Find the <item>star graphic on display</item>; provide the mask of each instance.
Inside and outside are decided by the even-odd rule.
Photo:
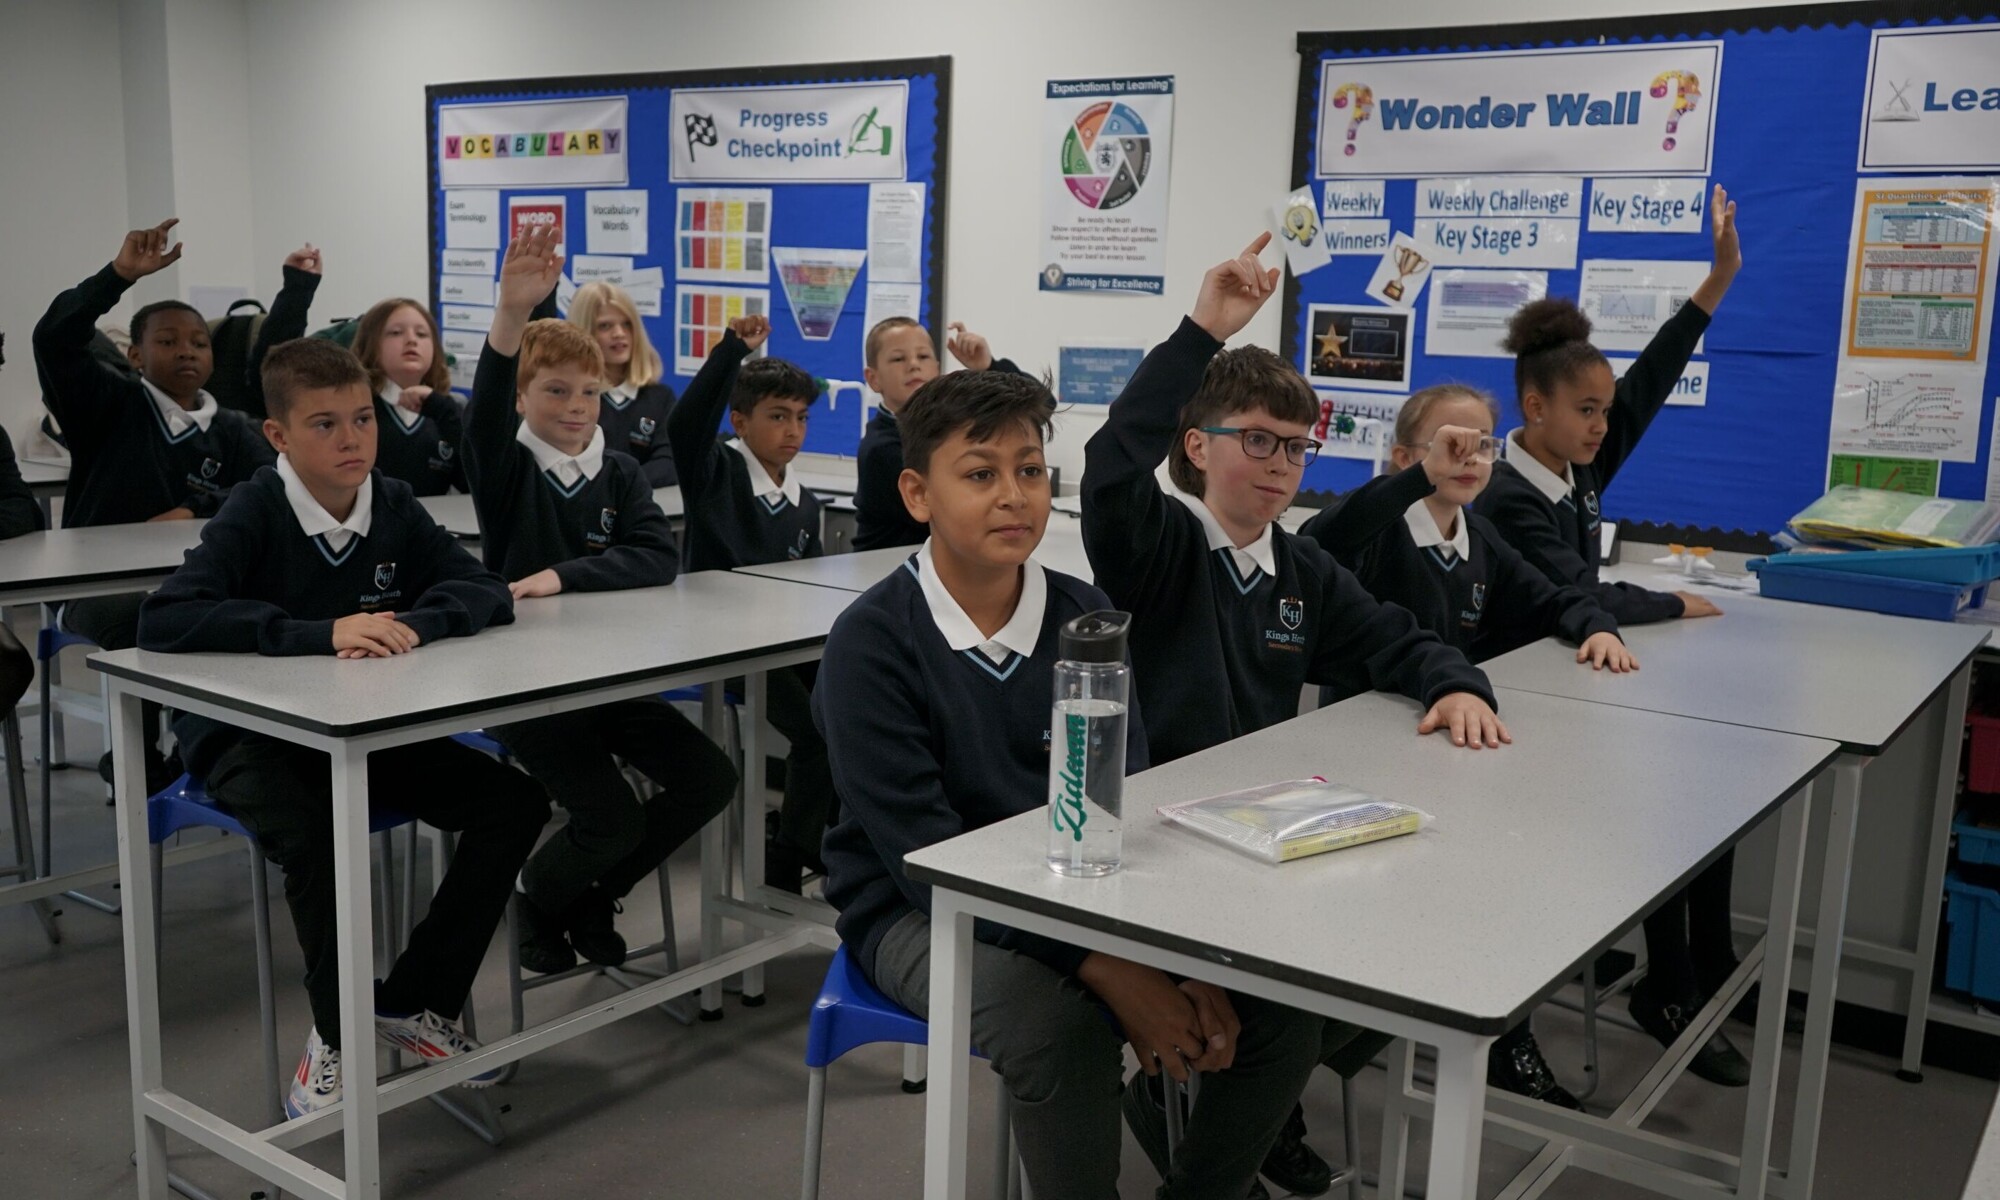
[[[1319,337],[1320,348],[1319,352],[1320,356],[1338,359],[1344,357],[1343,349],[1346,338],[1339,334],[1336,327],[1329,326],[1328,331]]]

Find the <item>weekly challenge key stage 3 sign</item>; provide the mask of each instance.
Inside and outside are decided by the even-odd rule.
[[[671,179],[675,182],[867,182],[904,180],[907,173],[907,80],[856,83],[716,88],[677,88],[672,93],[669,124]]]
[[[1042,266],[1039,284],[1042,291],[1074,291],[1156,295],[1163,292],[1168,188],[1171,157],[1174,76],[1049,81],[1046,90],[1043,144]]]
[[[1720,91],[1721,42],[1699,41],[1656,45],[1331,59],[1322,64],[1317,172],[1320,179],[1413,177],[1515,173],[1603,176],[1708,175],[1710,168],[1714,116]]]
[[[627,182],[627,99],[618,96],[556,101],[441,105],[437,121],[439,184],[444,188],[479,188],[621,186]]]

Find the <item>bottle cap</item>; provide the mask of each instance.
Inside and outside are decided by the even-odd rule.
[[[1059,660],[1084,663],[1123,663],[1132,614],[1113,610],[1100,610],[1076,618],[1063,625],[1060,636]]]

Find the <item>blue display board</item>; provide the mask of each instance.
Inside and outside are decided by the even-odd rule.
[[[903,286],[919,290],[918,318],[933,330],[943,287],[951,59],[941,57],[874,62],[477,82],[429,86],[426,90],[429,177],[433,203],[430,227],[432,300],[449,346],[477,345],[477,322],[467,319],[455,333],[447,312],[478,314],[477,302],[456,309],[440,291],[447,252],[447,197],[473,189],[451,187],[458,149],[443,111],[469,105],[548,102],[594,98],[624,101],[622,130],[609,123],[567,136],[540,130],[515,143],[517,153],[554,154],[567,142],[571,158],[587,153],[624,154],[622,181],[614,174],[579,184],[510,184],[498,187],[498,255],[504,254],[510,205],[529,198],[561,197],[565,211],[566,275],[573,275],[579,254],[587,254],[585,193],[596,189],[646,192],[646,252],[624,254],[635,271],[659,270],[661,312],[644,317],[649,337],[667,362],[668,382],[681,391],[694,372],[676,369],[676,358],[706,347],[686,339],[687,289],[766,289],[773,331],[764,352],[795,362],[820,379],[860,380],[872,263],[863,262],[834,318],[825,288],[795,314],[774,257],[794,248],[851,253],[869,250],[870,181],[892,182],[877,171],[847,178],[815,161],[791,173],[785,165],[751,162],[744,169],[768,173],[755,179],[675,181],[675,144],[706,157],[735,153],[735,142],[726,127],[719,142],[715,123],[675,105],[675,93],[701,91],[713,102],[715,89],[841,86],[900,81],[908,96],[900,129],[865,120],[839,130],[798,129],[811,115],[745,112],[766,147],[792,136],[800,154],[845,153],[843,137],[878,154],[893,147],[904,165],[899,181],[924,185],[916,221],[916,280]],[[680,229],[706,192],[742,188],[770,190],[765,236],[748,265],[762,265],[765,281],[698,282],[689,278],[690,246]],[[812,452],[853,455],[859,439],[858,401],[852,391],[842,393],[836,413],[816,407],[805,445]]]
[[[1301,68],[1292,185],[1325,200],[1319,149],[1354,156],[1342,143],[1348,128],[1379,139],[1385,119],[1409,127],[1440,119],[1403,98],[1393,113],[1377,95],[1361,120],[1349,104],[1334,114],[1347,129],[1320,130],[1323,66],[1328,61],[1475,54],[1570,47],[1620,48],[1719,40],[1720,89],[1693,107],[1709,124],[1706,171],[1656,170],[1651,175],[1695,175],[1724,186],[1737,203],[1745,266],[1719,311],[1696,361],[1707,365],[1704,406],[1666,408],[1604,499],[1611,518],[1677,529],[1768,534],[1825,491],[1857,181],[1898,177],[1857,170],[1873,29],[1992,20],[1992,0],[1868,3],[1474,28],[1300,34]],[[1344,256],[1285,285],[1283,353],[1303,370],[1308,362],[1312,305],[1375,305],[1364,293],[1382,257]],[[1519,423],[1510,358],[1431,354],[1425,335],[1437,274],[1408,321],[1410,390],[1450,380],[1477,384],[1500,399],[1502,430]],[[1713,247],[1704,222],[1702,233],[1593,232],[1587,219],[1579,224],[1576,260],[1708,260]],[[1943,496],[1976,498],[1984,495],[2000,355],[1988,344],[1977,462],[1943,464],[1937,476]],[[1497,175],[1512,172],[1584,175],[1591,195],[1622,192],[1620,177],[1643,173],[1619,163],[1565,170],[1480,162],[1425,174]],[[1418,179],[1382,170],[1383,217],[1394,231],[1412,231],[1417,223]],[[1306,474],[1307,490],[1345,490],[1365,479],[1368,463],[1325,457]],[[1646,76],[1612,99],[1605,121],[1637,120]],[[1549,270],[1548,295],[1578,296],[1581,270]],[[1507,120],[1545,122],[1545,114],[1509,112]],[[1471,119],[1499,124],[1498,104]],[[1660,105],[1650,100],[1646,120],[1659,123]]]

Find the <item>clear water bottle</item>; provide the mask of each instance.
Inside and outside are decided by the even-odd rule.
[[[1122,861],[1122,787],[1125,774],[1130,671],[1124,660],[1131,614],[1102,610],[1076,618],[1063,626],[1054,677],[1049,795],[1048,864],[1063,875],[1098,877],[1117,871]]]

